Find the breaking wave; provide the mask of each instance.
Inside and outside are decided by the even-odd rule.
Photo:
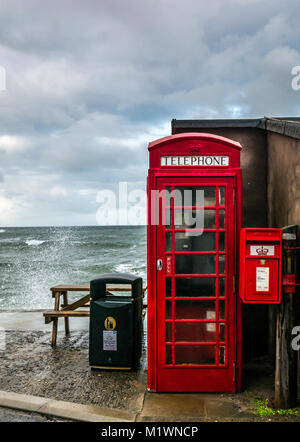
[[[5,232],[0,234],[1,255],[0,260],[1,269],[0,274],[0,309],[46,309],[53,308],[53,301],[49,287],[59,284],[84,284],[103,273],[117,272],[132,273],[142,276],[146,283],[146,229],[142,227],[125,227],[79,226],[77,227],[35,227],[5,228]],[[79,295],[70,293],[70,300],[77,300]]]
[[[32,246],[30,245],[36,246],[41,244],[45,242],[46,241],[40,240],[29,240],[25,241],[27,245]]]

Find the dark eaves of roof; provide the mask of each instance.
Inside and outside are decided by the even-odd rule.
[[[172,119],[172,134],[181,132],[203,130],[210,128],[256,128],[273,132],[298,139],[300,139],[300,117],[266,117],[254,119],[219,119],[211,120],[213,119],[189,120],[182,120]]]
[[[269,117],[264,117],[261,122],[262,128],[270,132],[275,132],[287,136],[298,139],[300,139],[300,118],[292,117],[277,118]]]

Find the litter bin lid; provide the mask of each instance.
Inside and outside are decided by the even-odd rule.
[[[91,281],[91,283],[96,281],[98,282],[102,281],[106,283],[114,283],[131,284],[136,281],[142,279],[142,278],[136,275],[131,274],[127,273],[104,273],[106,274],[101,274],[96,278]]]

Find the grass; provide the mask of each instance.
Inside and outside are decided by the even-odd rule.
[[[263,399],[257,396],[254,396],[251,392],[247,392],[247,394],[252,402],[254,403],[254,411],[255,415],[264,416],[287,415],[300,416],[300,410],[295,408],[293,409],[276,409],[272,408],[269,404],[269,400],[267,399]]]

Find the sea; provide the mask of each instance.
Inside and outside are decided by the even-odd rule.
[[[131,273],[141,276],[146,283],[146,226],[77,226],[75,227],[36,227],[0,228],[0,310],[32,310],[53,308],[53,300],[51,296],[50,287],[60,284],[85,284],[102,273],[112,272]],[[70,299],[76,295],[70,293]]]

